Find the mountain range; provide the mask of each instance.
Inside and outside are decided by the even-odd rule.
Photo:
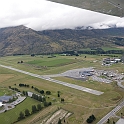
[[[92,28],[88,28],[84,30],[83,30],[79,28],[73,29],[51,30],[40,31],[36,31],[30,28],[20,25],[21,26],[11,27],[1,28],[0,31],[0,56],[3,56],[17,54],[41,54],[56,53],[65,51],[76,50],[82,50],[85,48],[90,48],[107,47],[124,46],[124,28],[120,28],[100,29],[96,29],[88,30]]]

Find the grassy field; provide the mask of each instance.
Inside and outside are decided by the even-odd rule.
[[[38,124],[39,124],[39,121],[43,120],[46,116],[47,115],[51,115],[58,109],[56,105],[51,105],[53,106],[50,106],[35,114],[30,116],[27,118],[23,120],[16,123],[17,124],[35,124],[33,123]]]
[[[27,62],[27,64],[33,64],[31,65],[41,66],[54,67],[60,66],[72,63],[76,62],[76,60],[72,59],[58,59],[50,58],[45,60],[43,59],[39,60],[35,60]]]
[[[0,59],[0,63],[6,65],[7,65],[24,70],[35,73],[40,74],[54,74],[63,72],[70,69],[73,69],[85,67],[89,67],[93,66],[99,68],[103,68],[101,65],[100,63],[101,63],[102,58],[105,58],[105,56],[94,55],[94,56],[92,55],[81,55],[77,57],[75,56],[60,56],[58,55],[54,58],[48,58],[48,56],[42,56],[44,57],[38,56],[34,57],[28,56],[17,56],[1,57]],[[59,60],[64,60],[61,62],[59,62],[60,64],[55,65],[51,67],[47,66],[49,67],[43,67],[36,64],[29,64],[27,63],[37,62],[41,64],[40,62],[44,62],[45,61],[50,64],[54,62],[58,63],[58,59]],[[17,64],[18,61],[21,61],[22,59],[24,63],[20,64]],[[107,67],[103,67],[105,68],[109,68]],[[86,58],[84,57],[86,56]],[[94,62],[95,61],[97,62]]]
[[[0,114],[0,123],[3,124],[10,124],[14,122],[18,119],[19,115],[19,114],[22,110],[23,113],[25,110],[25,109],[29,109],[30,112],[31,110],[32,105],[37,105],[39,102],[30,98],[26,98],[26,100],[23,100],[25,101],[16,106],[17,107],[4,113]]]
[[[49,90],[53,93],[49,96],[48,96],[47,100],[52,100],[53,105],[50,107],[52,111],[56,110],[57,107],[61,107],[73,113],[73,115],[69,117],[66,121],[68,121],[68,123],[75,124],[82,124],[80,123],[86,124],[86,120],[90,115],[94,114],[96,118],[96,121],[92,124],[95,124],[106,114],[116,106],[120,99],[124,98],[124,92],[118,88],[115,82],[114,82],[110,84],[106,84],[93,81],[82,81],[69,78],[65,77],[56,77],[56,79],[71,83],[98,90],[104,92],[104,94],[100,96],[96,96],[85,92],[80,91],[60,85],[45,80],[39,79],[26,75],[13,71],[6,69],[0,67],[0,86],[8,88],[8,86],[17,87],[22,91],[24,91],[22,90],[35,92],[32,88],[19,88],[18,84],[24,82],[22,83],[29,84],[30,86],[34,86],[44,90]],[[81,55],[77,57],[75,56],[62,56],[56,55],[56,57],[54,58],[48,58],[48,56],[38,56],[34,57],[28,56],[17,56],[1,57],[0,60],[0,64],[2,64],[10,66],[27,71],[38,74],[55,74],[63,72],[72,69],[87,67],[96,67],[97,69],[112,70],[118,70],[119,72],[123,72],[124,68],[121,63],[118,63],[108,67],[105,67],[101,66],[101,60],[106,57],[105,56],[91,55]],[[24,102],[19,105],[14,109],[0,115],[0,122],[4,121],[1,118],[4,118],[5,124],[9,124],[8,122],[16,121],[18,114],[20,110],[24,111],[26,107],[30,109],[30,108],[33,104],[37,104],[37,101],[27,98]],[[22,124],[20,123],[26,124],[30,123],[35,119],[40,116],[45,116],[49,113],[48,109],[44,109],[44,115],[42,111],[22,121],[18,122],[18,124]],[[63,103],[60,102],[60,98],[57,97],[57,92],[60,91],[60,97],[65,99],[65,102]],[[18,61],[23,61],[25,62],[21,64],[17,64]],[[45,68],[41,67],[43,66],[48,66]],[[12,115],[13,112],[15,116]],[[11,119],[13,121],[10,121],[10,117]],[[17,115],[15,115],[16,113],[17,111]]]
[[[7,95],[8,95],[8,96],[13,94],[14,92],[10,90],[7,89],[9,88],[0,87],[0,96]]]
[[[124,50],[123,46],[122,48],[120,47],[121,48],[113,47],[103,47],[101,48],[105,51],[112,50]]]

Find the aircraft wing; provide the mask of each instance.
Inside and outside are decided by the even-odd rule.
[[[48,0],[50,1],[64,4],[77,7],[80,8],[89,10],[98,12],[111,15],[115,16],[124,17],[124,0]]]

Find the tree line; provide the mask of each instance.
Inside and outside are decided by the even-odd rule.
[[[38,93],[42,94],[46,93],[46,95],[51,95],[51,92],[50,91],[46,91],[45,93],[45,91],[40,89],[33,86],[31,86],[31,88],[38,92]],[[25,87],[29,88],[30,86],[31,85],[21,83],[20,82],[19,87]],[[13,88],[12,88],[14,90],[19,91],[16,87],[15,89]],[[11,86],[9,87],[11,88]]]
[[[9,89],[13,90],[14,91],[20,92],[20,91],[18,88],[14,88],[10,86],[9,85]]]
[[[26,108],[24,112],[21,111],[19,114],[19,116],[17,120],[18,121],[19,121],[37,112],[43,109],[44,108],[40,105],[42,104],[37,104],[37,107],[36,105],[32,105],[32,111],[31,112],[27,109]]]
[[[42,94],[46,93],[46,95],[51,95],[51,91],[46,91],[45,93],[45,91],[40,89],[33,86],[32,85],[32,89],[33,89],[39,93]]]
[[[22,87],[29,87],[29,85],[28,84],[24,84],[20,83],[19,86]]]
[[[98,49],[94,50],[88,50],[82,51],[84,50],[80,51],[76,51],[76,54],[75,51],[66,51],[61,54],[75,55],[78,56],[78,54],[89,54],[93,55],[100,54],[123,54],[124,52],[124,50],[109,50],[105,51],[102,49]]]

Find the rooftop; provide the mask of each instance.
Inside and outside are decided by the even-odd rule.
[[[9,99],[12,99],[12,96],[1,96],[0,98],[0,102],[7,101],[9,101]]]

